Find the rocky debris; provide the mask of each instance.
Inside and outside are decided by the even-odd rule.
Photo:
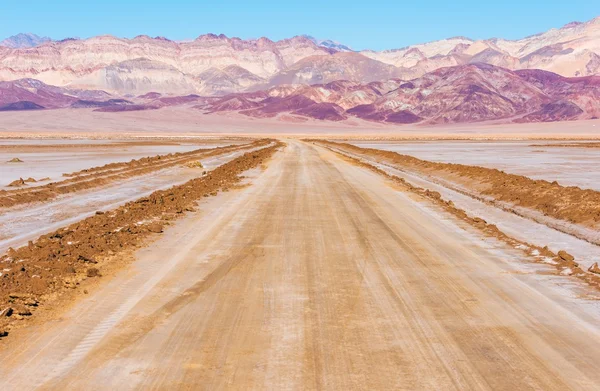
[[[10,293],[5,303],[9,305],[0,310],[0,337],[7,335],[6,327],[11,320],[21,320],[32,315],[32,310],[37,307],[38,307],[39,301],[34,295],[27,293]]]
[[[478,217],[474,217],[472,220],[475,225],[480,228],[484,228],[487,226],[487,222],[485,220]]]
[[[163,224],[153,223],[148,226],[148,230],[153,233],[162,233],[163,231]]]
[[[15,158],[12,159],[7,162],[8,163],[22,163],[24,162],[20,159],[15,157]]]
[[[192,162],[186,163],[184,166],[188,168],[204,168],[204,167],[200,161],[194,161]]]
[[[441,199],[442,197],[440,193],[436,191],[426,190],[425,191],[425,195],[428,197],[436,199]]]
[[[575,260],[574,256],[573,256],[565,251],[564,250],[560,250],[558,253],[558,255],[563,261],[572,262]]]
[[[32,314],[31,310],[27,307],[22,305],[16,305],[14,309],[14,314],[18,315],[19,316],[31,316]]]
[[[87,277],[93,278],[94,277],[99,277],[101,276],[100,272],[98,268],[89,268],[86,273]]]
[[[159,190],[146,197],[128,203],[102,214],[95,214],[83,220],[44,235],[22,247],[15,249],[10,248],[6,254],[0,257],[0,263],[4,266],[0,282],[0,308],[10,307],[24,314],[38,306],[42,297],[49,294],[79,288],[81,280],[101,276],[99,268],[90,266],[97,263],[101,265],[105,262],[109,262],[124,251],[138,247],[154,232],[161,232],[165,224],[182,216],[184,212],[194,210],[197,201],[205,195],[216,194],[216,191],[225,187],[232,187],[241,181],[240,174],[250,169],[261,166],[275,151],[282,144],[275,144],[253,152],[245,154],[212,170],[205,175],[165,190]],[[30,316],[17,314],[4,319],[12,319],[16,316]],[[5,326],[0,322],[0,330]]]
[[[78,261],[80,261],[84,263],[94,264],[99,263],[93,259],[88,257],[81,254],[78,257]]]
[[[19,303],[23,305],[33,307],[37,307],[39,303],[39,301],[35,295],[30,293],[11,293],[7,296],[9,296],[9,302],[14,303]]]
[[[598,262],[596,262],[588,268],[588,271],[595,274],[600,274],[600,268],[598,264]]]

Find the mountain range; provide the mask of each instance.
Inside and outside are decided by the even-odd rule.
[[[485,40],[472,40],[463,36],[386,51],[353,51],[347,46],[328,40],[318,40],[309,36],[299,36],[278,41],[263,38],[248,40],[211,34],[203,35],[190,42],[178,42],[160,37],[137,36],[131,40],[109,36],[51,41],[35,36],[18,35],[5,41],[0,45],[0,80],[7,81],[25,78],[34,78],[52,85],[81,89],[101,89],[112,93],[137,95],[154,91],[176,94],[193,94],[221,96],[231,93],[261,90],[284,84],[324,84],[342,79],[360,83],[397,78],[408,80],[420,77],[439,68],[474,63],[486,63],[512,70],[527,69],[538,69],[550,71],[566,77],[579,77],[600,74],[600,17],[584,23],[572,23],[537,35],[514,41],[497,38]]]
[[[161,37],[138,36],[130,40],[110,36],[54,41],[34,35],[20,34],[1,42],[0,49],[0,111],[55,109],[59,108],[88,109],[110,112],[159,109],[166,106],[183,106],[206,113],[238,113],[245,116],[303,121],[308,119],[342,121],[358,118],[369,121],[400,124],[413,123],[437,124],[488,121],[535,122],[598,118],[600,114],[600,17],[584,23],[574,23],[520,40],[491,39],[475,41],[461,36],[389,51],[355,51],[340,43],[302,35],[274,42],[266,38],[246,40],[208,33],[188,42],[177,42]]]
[[[262,92],[234,94],[207,103],[199,107],[210,112],[235,111],[251,117],[275,117],[283,114],[325,120],[341,121],[354,117],[372,121],[403,124],[420,122],[432,124],[474,122],[496,120],[519,122],[538,122],[581,119],[591,119],[600,117],[600,76],[569,78],[541,70],[523,70],[513,71],[484,63],[476,63],[439,69],[409,81],[394,79],[364,84],[347,81],[339,81],[321,85],[278,86]]]
[[[488,121],[517,122],[539,122],[599,118],[600,114],[600,76],[570,78],[542,70],[511,70],[483,63],[476,63],[439,69],[412,80],[391,79],[363,84],[346,80],[314,85],[283,85],[260,91],[229,94],[223,97],[205,97],[194,94],[179,96],[170,96],[154,92],[124,99],[99,90],[82,90],[51,86],[34,79],[0,82],[0,111],[15,110],[37,110],[47,108],[91,108],[98,111],[113,112],[159,109],[166,106],[183,106],[209,114],[235,112],[249,117],[272,118],[301,121],[311,118],[318,120],[341,121],[357,118],[369,121],[398,124],[419,123],[432,124]]]

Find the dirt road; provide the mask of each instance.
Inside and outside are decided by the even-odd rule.
[[[203,202],[199,211],[169,229],[160,240],[139,252],[136,263],[81,301],[59,320],[17,331],[0,350],[0,389],[207,389],[454,390],[597,389],[600,385],[600,301],[587,298],[584,288],[569,286],[569,279],[541,274],[516,251],[478,235],[439,210],[399,191],[375,173],[353,165],[321,147],[294,141],[276,155],[264,172],[249,173],[253,186],[219,195]]]

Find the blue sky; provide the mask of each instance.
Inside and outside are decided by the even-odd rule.
[[[141,34],[165,37],[176,40],[194,38],[201,34],[210,32],[243,38],[254,38],[265,36],[275,40],[303,34],[336,40],[358,49],[371,48],[377,50],[403,47],[412,44],[461,35],[475,38],[501,37],[515,39],[557,27],[574,20],[585,21],[600,15],[600,0],[519,0],[490,1],[484,0],[362,1],[358,2],[333,0],[273,1],[193,1],[177,0],[163,1],[71,0],[49,1],[30,0],[24,1],[0,0],[0,37],[5,37],[21,32],[30,32],[58,39],[75,36],[84,38],[102,34],[110,34],[122,37],[131,37]]]

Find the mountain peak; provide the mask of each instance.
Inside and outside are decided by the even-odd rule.
[[[45,42],[51,41],[50,37],[41,37],[35,34],[29,33],[19,33],[4,40],[0,42],[0,46],[3,46],[11,48],[26,48],[35,47]]]
[[[354,50],[348,46],[344,45],[340,43],[329,39],[321,40],[309,35],[301,36],[311,41],[317,45],[328,49],[332,49],[343,52],[353,52]]]
[[[562,29],[566,29],[576,27],[583,24],[583,23],[578,21],[574,21],[569,23],[568,23],[563,26]]]

